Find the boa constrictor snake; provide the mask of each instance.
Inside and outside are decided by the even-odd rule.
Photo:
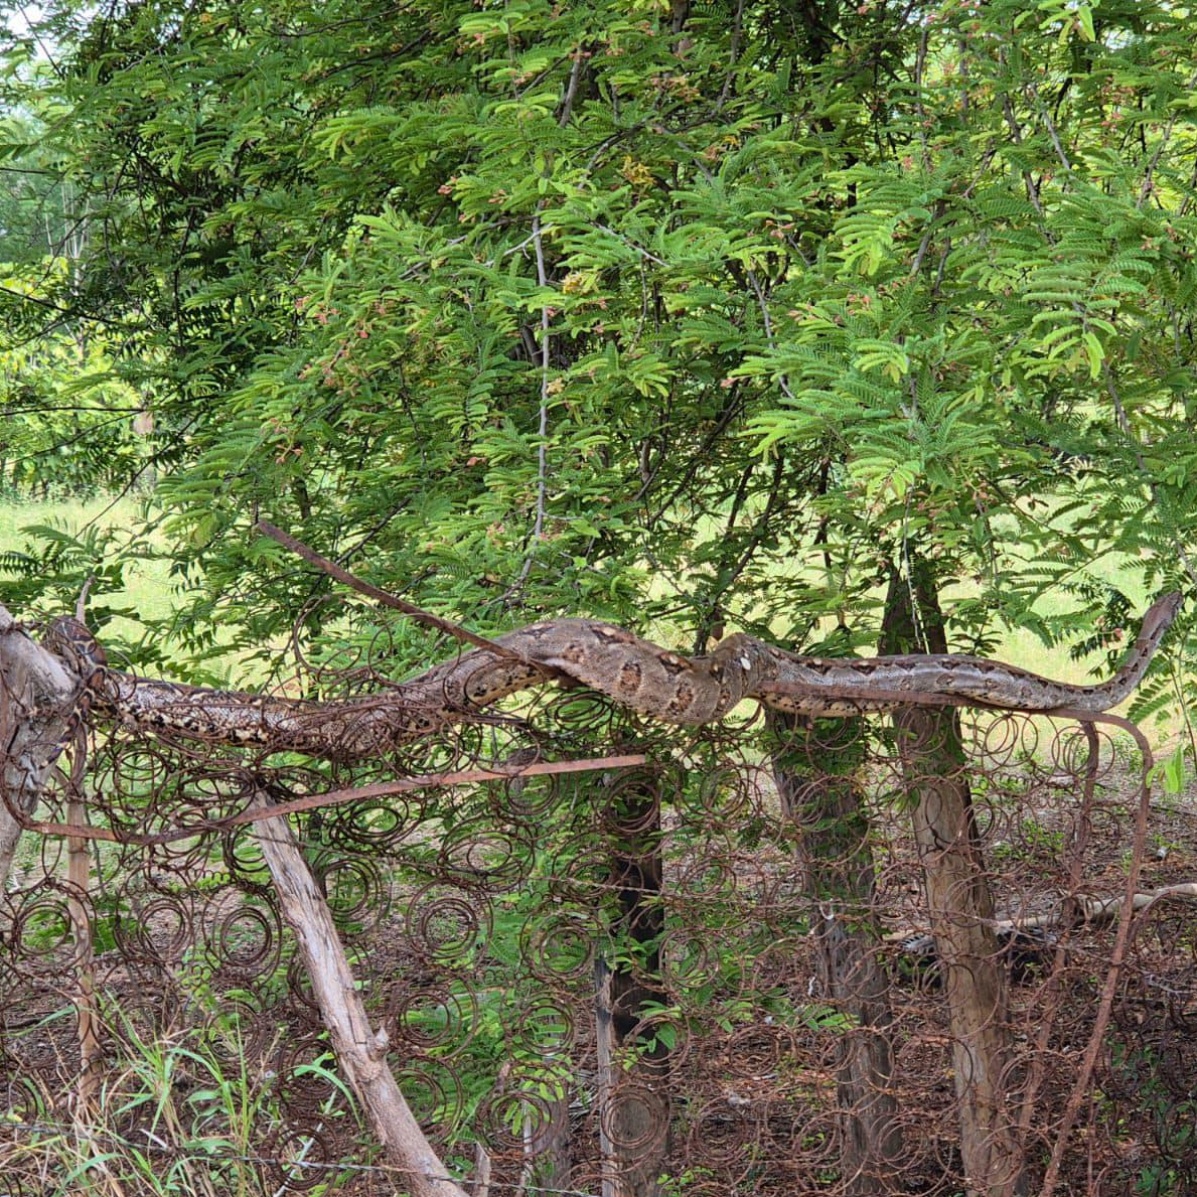
[[[779,711],[810,715],[856,714],[941,698],[970,705],[1033,711],[1069,710],[1096,714],[1118,704],[1136,687],[1179,608],[1179,593],[1159,599],[1146,614],[1137,640],[1114,676],[1098,686],[1070,685],[983,658],[952,654],[833,659],[795,655],[740,633],[727,637],[708,656],[688,658],[663,649],[619,627],[588,619],[563,619],[533,624],[496,639],[500,651],[476,648],[374,696],[325,702],[202,688],[137,677],[110,669],[98,644],[84,625],[71,617],[55,620],[45,640],[85,681],[89,701],[96,714],[140,731],[185,739],[299,752],[328,759],[361,759],[433,735],[513,693],[552,680],[588,687],[635,711],[671,724],[697,726],[721,719],[744,699],[753,698]]]

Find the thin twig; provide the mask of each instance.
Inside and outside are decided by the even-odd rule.
[[[85,617],[86,603],[90,589],[96,580],[95,574],[89,574],[81,589],[76,605],[76,609],[75,618],[81,623],[86,623]]]
[[[738,0],[732,23],[731,35],[728,45],[728,66],[718,99],[713,110],[715,115],[720,114],[730,98],[740,46],[743,28],[743,19],[746,0]]]
[[[538,431],[540,442],[538,449],[537,505],[534,539],[538,541],[543,531],[547,485],[547,451],[548,413],[549,395],[548,390],[551,349],[550,318],[548,306],[541,306],[541,400]],[[533,233],[538,283],[541,288],[548,286],[548,282],[539,214],[533,216]]]
[[[747,274],[748,280],[756,296],[761,313],[768,346],[773,351],[776,347],[771,318],[769,313],[767,299],[756,277],[755,271],[748,269]],[[786,377],[784,372],[778,375],[778,385],[785,396],[793,402],[797,402]]]
[[[567,83],[566,90],[561,102],[558,117],[558,124],[562,129],[568,124],[578,92],[585,55],[583,43],[579,43],[573,54],[573,60]],[[559,63],[554,63],[550,69],[555,68]]]
[[[1029,89],[1039,110],[1039,114],[1058,158],[1064,169],[1069,175],[1073,174],[1073,165],[1063,145],[1053,120],[1036,87],[1032,85]]]
[[[535,548],[543,535],[547,501],[547,454],[548,414],[550,398],[549,375],[551,352],[550,314],[547,305],[542,304],[540,326],[540,400],[538,430],[536,508],[530,545],[519,573],[511,588],[512,592],[518,591],[530,572]],[[548,286],[548,277],[544,251],[539,211],[532,218],[532,239],[535,250],[538,285],[543,288]]]
[[[596,223],[593,227],[598,231],[602,232],[612,237],[637,253],[642,258],[664,267],[668,267],[669,263],[653,254],[642,246],[638,244],[628,236],[619,232],[604,224]]]
[[[1017,118],[1009,92],[1002,93],[1001,102],[1003,114],[1009,128],[1012,142],[1017,146],[1023,143],[1022,131]],[[1021,173],[1028,197],[1038,216],[1042,219],[1045,214],[1038,187],[1030,171],[1024,168]],[[999,56],[1003,66],[1007,65],[1003,56]]]
[[[255,526],[256,530],[271,538],[338,581],[376,600],[386,606],[402,612],[417,622],[504,658],[528,663],[521,655],[458,624],[417,607],[359,578],[347,570],[317,553],[305,544],[267,521],[259,520]]]
[[[1135,207],[1141,209],[1154,190],[1154,175],[1162,155],[1172,136],[1180,112],[1172,112],[1159,138],[1157,145],[1145,169],[1139,195]],[[1197,85],[1197,76],[1193,76],[1185,85],[1185,93],[1190,95]]]

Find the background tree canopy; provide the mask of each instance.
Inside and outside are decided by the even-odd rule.
[[[212,3],[53,4],[6,56],[4,377],[10,485],[43,480],[112,489],[153,468],[171,553],[194,584],[177,629],[202,646],[218,617],[244,649],[303,622],[315,634],[344,609],[250,525],[263,515],[378,583],[490,632],[540,613],[597,614],[632,625],[672,623],[699,649],[725,623],[805,646],[820,616],[837,613],[859,643],[875,644],[883,582],[925,561],[952,615],[956,648],[980,648],[1004,622],[1109,648],[1144,592],[1192,585],[1193,436],[1197,62],[1186,9],[1134,0],[906,4],[633,2]],[[63,425],[81,387],[112,444]],[[1030,604],[1048,588],[1073,592],[1076,615],[1036,616]],[[36,386],[38,371],[72,375],[74,389]],[[369,636],[372,616],[358,612],[337,634]],[[35,456],[28,443],[49,436],[63,451]],[[413,661],[425,641],[406,628]]]

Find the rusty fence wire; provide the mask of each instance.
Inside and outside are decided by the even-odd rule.
[[[645,765],[426,788],[300,811],[289,816],[348,953],[371,1019],[389,1038],[387,1062],[450,1175],[486,1194],[953,1194],[967,1186],[964,1135],[991,1135],[990,1155],[1012,1154],[1025,1191],[1170,1194],[1197,1191],[1197,925],[1186,885],[1197,879],[1197,834],[1181,809],[1146,794],[1143,753],[1124,725],[981,711],[936,712],[961,727],[948,746],[908,740],[888,717],[815,721],[782,729],[756,721],[690,735],[641,724],[579,692],[538,698],[368,768],[343,768],[111,734],[92,744],[84,785],[88,823],[115,836],[88,840],[89,876],[81,887],[64,836],[26,832],[0,904],[0,1193],[158,1192],[167,1175],[188,1193],[393,1192],[404,1185],[384,1163],[338,1066],[250,824],[233,822],[261,792],[277,803],[408,777],[638,753]],[[995,1047],[1002,1126],[962,1128],[962,1034]],[[967,842],[935,842],[944,778],[966,805]],[[998,983],[979,1025],[960,1014],[961,993],[988,976]],[[69,755],[37,818],[67,823]],[[971,865],[966,894],[927,879],[954,852]],[[966,942],[989,943],[994,960],[968,959]],[[94,1097],[90,1117],[79,1118],[81,1091]],[[92,1010],[95,1025],[80,1033],[79,1008]]]

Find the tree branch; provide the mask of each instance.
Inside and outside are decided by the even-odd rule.
[[[1180,595],[1168,595],[1154,603],[1121,669],[1099,686],[1078,686],[1055,682],[1000,663],[956,655],[861,659],[824,659],[791,654],[742,633],[727,637],[709,655],[688,659],[602,621],[567,619],[536,623],[503,636],[492,646],[466,653],[372,695],[330,702],[186,686],[93,667],[87,680],[93,713],[148,735],[345,761],[385,758],[401,746],[447,733],[456,724],[487,719],[486,709],[507,696],[543,684],[552,676],[599,691],[617,704],[669,724],[694,727],[719,721],[746,698],[792,713],[832,715],[947,702],[993,708],[1094,714],[1118,705],[1138,683],[1179,607]],[[67,718],[55,707],[57,740],[47,743],[43,727],[36,791],[68,728]],[[20,668],[24,639],[0,636],[0,679]],[[40,710],[26,704],[7,725],[18,732],[36,721]],[[102,661],[102,650],[71,643],[83,661]],[[87,637],[87,629],[75,623],[72,637]],[[4,767],[12,768],[11,748]],[[50,661],[60,678],[61,664]]]

